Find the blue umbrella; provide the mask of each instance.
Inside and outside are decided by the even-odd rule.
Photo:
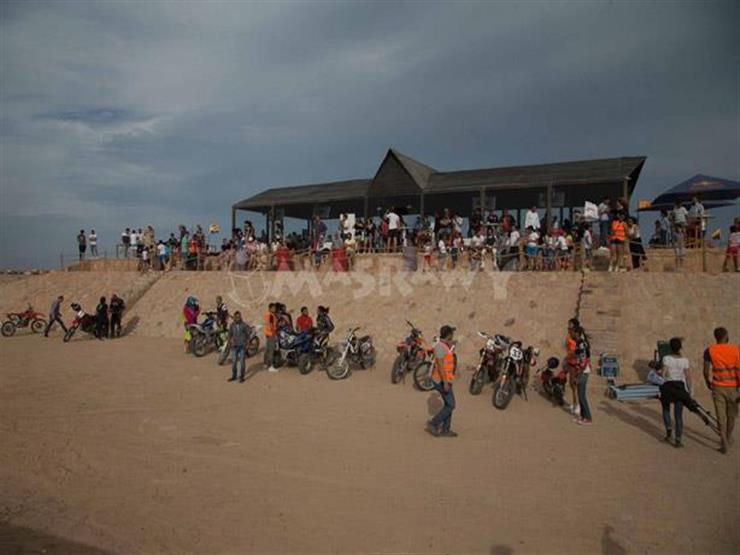
[[[709,176],[702,174],[698,174],[682,182],[655,198],[651,205],[651,209],[671,208],[677,201],[688,204],[696,195],[706,208],[713,208],[731,205],[740,195],[740,182]]]

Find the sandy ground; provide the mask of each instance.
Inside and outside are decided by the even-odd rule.
[[[687,415],[686,448],[680,451],[661,443],[662,429],[657,401],[621,405],[597,395],[599,378],[593,378],[594,427],[574,426],[569,416],[530,391],[528,402],[516,398],[505,413],[491,408],[490,393],[471,398],[463,382],[457,386],[456,439],[435,439],[422,431],[424,420],[439,406],[436,395],[417,392],[410,385],[390,385],[387,355],[382,356],[377,367],[336,383],[317,372],[303,378],[293,368],[269,375],[252,361],[246,384],[227,384],[228,369],[216,367],[213,357],[197,359],[181,354],[179,340],[134,336],[103,342],[79,338],[65,346],[56,334],[51,340],[24,335],[0,342],[0,553],[237,553],[460,552],[504,555],[518,553],[739,553],[738,445],[725,457],[715,452],[716,438],[692,415]]]

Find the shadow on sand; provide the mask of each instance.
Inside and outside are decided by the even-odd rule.
[[[112,555],[111,553],[97,548],[24,527],[12,525],[6,522],[0,522],[0,553],[19,555],[34,555],[42,553],[46,555],[66,555],[70,554],[81,555]]]

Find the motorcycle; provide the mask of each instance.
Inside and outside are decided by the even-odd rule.
[[[566,370],[562,368],[556,375],[555,370],[560,364],[559,360],[554,357],[550,357],[547,361],[547,366],[536,371],[540,376],[540,386],[546,397],[552,401],[556,406],[564,406],[565,387],[567,382],[568,374]]]
[[[217,358],[217,363],[219,366],[224,364],[229,360],[231,352],[228,343],[228,338],[229,332],[227,328],[217,330],[216,343],[218,355]],[[246,358],[250,358],[256,355],[260,346],[259,332],[263,327],[261,324],[256,326],[249,326],[248,339],[246,350]]]
[[[339,355],[326,368],[328,376],[332,379],[339,380],[348,377],[351,372],[351,364],[359,365],[363,369],[373,366],[375,362],[376,352],[372,342],[372,338],[368,335],[358,337],[356,332],[361,328],[356,327],[348,330],[345,341],[341,343]]]
[[[7,319],[1,326],[0,331],[4,337],[11,337],[17,330],[30,326],[33,333],[42,333],[46,329],[47,322],[42,313],[35,312],[32,306],[28,304],[28,308],[23,313],[6,313]]]
[[[312,371],[317,361],[325,361],[330,352],[328,345],[328,334],[317,333],[312,330],[299,332],[293,332],[282,328],[278,333],[278,350],[275,357],[274,363],[277,368],[285,364],[292,366],[298,366],[299,372],[304,375]]]
[[[197,357],[203,357],[212,348],[218,348],[217,337],[220,331],[217,325],[217,317],[216,312],[209,311],[205,313],[205,320],[201,323],[190,324],[188,328],[191,337],[189,342],[190,352]]]
[[[398,354],[394,361],[391,373],[391,383],[396,384],[402,380],[407,372],[414,370],[419,364],[423,362],[426,356],[426,343],[422,337],[422,332],[407,320],[406,322],[411,329],[410,334],[401,342],[396,345],[396,349]]]
[[[508,406],[515,393],[523,396],[528,401],[526,390],[529,380],[529,374],[530,366],[535,366],[539,350],[531,346],[522,351],[522,341],[513,341],[509,346],[502,365],[502,370],[494,385],[492,400],[493,406],[498,409],[503,410]]]
[[[481,393],[486,382],[494,383],[498,377],[503,360],[503,354],[507,349],[511,341],[508,337],[498,334],[491,336],[483,331],[478,331],[478,335],[486,340],[485,345],[479,351],[479,361],[477,366],[471,379],[469,390],[472,395],[477,395]]]
[[[430,391],[434,389],[434,382],[432,378],[432,371],[434,363],[434,344],[436,344],[438,340],[437,335],[433,339],[433,344],[426,349],[425,353],[425,357],[423,361],[415,367],[413,376],[415,385],[420,391]],[[451,349],[453,354],[455,367],[457,367],[457,355],[455,351],[456,344],[452,344]]]
[[[96,337],[98,337],[97,332],[97,322],[94,316],[83,312],[79,306],[80,305],[73,305],[73,310],[75,310],[75,316],[73,320],[70,324],[63,338],[63,342],[69,342],[76,332],[78,328],[87,333]]]

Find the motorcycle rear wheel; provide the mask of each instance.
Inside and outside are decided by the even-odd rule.
[[[394,361],[393,366],[391,372],[391,383],[395,384],[399,383],[402,379],[406,371],[407,365],[406,358],[403,354],[399,354]]]
[[[40,318],[35,318],[31,324],[31,328],[33,332],[38,334],[43,333],[46,328],[47,323],[44,319]]]
[[[431,363],[427,361],[423,361],[414,368],[413,374],[415,386],[422,391],[431,391],[434,387],[434,383],[431,377]]]
[[[481,366],[476,371],[473,376],[469,387],[469,391],[471,395],[479,395],[482,391],[484,385],[485,377],[485,372]]]
[[[513,397],[515,388],[513,379],[507,379],[503,386],[501,384],[501,379],[498,379],[494,385],[494,389],[492,397],[492,403],[494,407],[500,410],[506,409]]]
[[[8,337],[9,337],[15,334],[16,328],[15,324],[11,321],[7,321],[2,324],[1,332],[3,336]]]
[[[309,374],[313,370],[314,366],[314,362],[313,355],[309,353],[302,353],[298,358],[298,364],[297,364],[300,374],[305,375]]]
[[[327,367],[327,374],[329,378],[335,380],[339,380],[344,379],[348,377],[350,373],[350,365],[349,360],[345,357],[344,361],[340,357]]]

